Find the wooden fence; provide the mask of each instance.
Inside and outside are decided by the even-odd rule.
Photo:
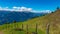
[[[23,24],[21,25],[21,29],[18,28],[16,28],[17,27],[17,24],[14,24],[14,26],[16,28],[16,30],[23,31],[24,30],[24,25]],[[35,24],[35,32],[32,33],[32,34],[38,34],[38,24],[37,23]],[[46,34],[49,34],[49,27],[50,27],[50,24],[48,23],[46,28]],[[29,34],[29,25],[28,24],[26,25],[26,34]],[[7,26],[8,26],[8,25]],[[8,28],[8,27],[7,28]]]

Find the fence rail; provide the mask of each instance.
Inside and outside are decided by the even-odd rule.
[[[14,26],[15,29],[16,27],[16,30],[21,31],[23,31],[25,26],[24,25],[23,23],[21,26],[21,28],[17,28],[18,24],[15,23]],[[32,34],[39,34],[38,31],[38,24],[36,22],[35,27],[35,32],[30,33]],[[46,34],[50,34],[49,33],[50,24],[48,22],[46,29]],[[26,33],[24,34],[29,34],[29,26],[30,25],[26,24]],[[8,26],[8,25],[7,24],[7,26]],[[7,28],[8,30],[8,27]]]

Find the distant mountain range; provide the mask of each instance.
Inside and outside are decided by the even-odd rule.
[[[3,24],[8,22],[11,23],[14,21],[21,22],[35,17],[42,16],[46,14],[49,14],[47,13],[36,13],[23,11],[24,12],[19,12],[11,11],[13,12],[9,11],[1,11],[0,9],[0,24]]]

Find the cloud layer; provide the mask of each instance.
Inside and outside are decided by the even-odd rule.
[[[12,9],[11,9],[7,7],[4,8],[0,7],[0,10],[12,11],[31,11],[32,9],[33,8],[21,7],[14,7],[16,6],[12,7]]]
[[[31,9],[33,8],[21,7],[17,7],[15,6],[10,9],[9,7],[5,7],[5,8],[0,7],[0,10],[11,11],[15,11],[19,12],[26,11],[37,13],[51,13],[51,11],[49,10],[41,10],[39,11]]]
[[[35,10],[31,12],[40,13],[51,13],[53,11],[49,10],[41,10],[39,11]]]

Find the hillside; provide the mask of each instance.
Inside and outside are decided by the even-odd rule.
[[[32,24],[32,25],[36,23],[40,24],[38,25],[39,27],[39,29],[43,30],[41,31],[45,30],[46,31],[47,22],[48,23],[50,23],[50,34],[60,34],[60,10],[56,10],[55,12],[45,16],[37,18],[30,20],[27,21],[27,23]],[[33,25],[32,27],[34,27]]]
[[[39,17],[26,21],[25,22],[13,23],[13,24],[5,24],[5,25],[0,26],[0,30],[1,30],[7,34],[8,34],[8,33],[11,34],[11,32],[14,32],[14,34],[16,34],[18,32],[13,30],[14,29],[14,26],[13,25],[17,25],[17,28],[21,28],[21,24],[24,24],[24,31],[27,32],[25,31],[26,30],[26,24],[28,24],[29,25],[29,31],[31,33],[32,31],[34,31],[36,22],[38,24],[38,32],[39,34],[46,34],[46,26],[47,26],[47,23],[50,23],[50,34],[60,34],[60,10],[57,10],[53,13],[41,17]],[[6,30],[6,26],[8,25],[9,27],[8,27],[8,30]],[[8,30],[9,30],[9,31]],[[18,33],[19,33],[19,32]]]

